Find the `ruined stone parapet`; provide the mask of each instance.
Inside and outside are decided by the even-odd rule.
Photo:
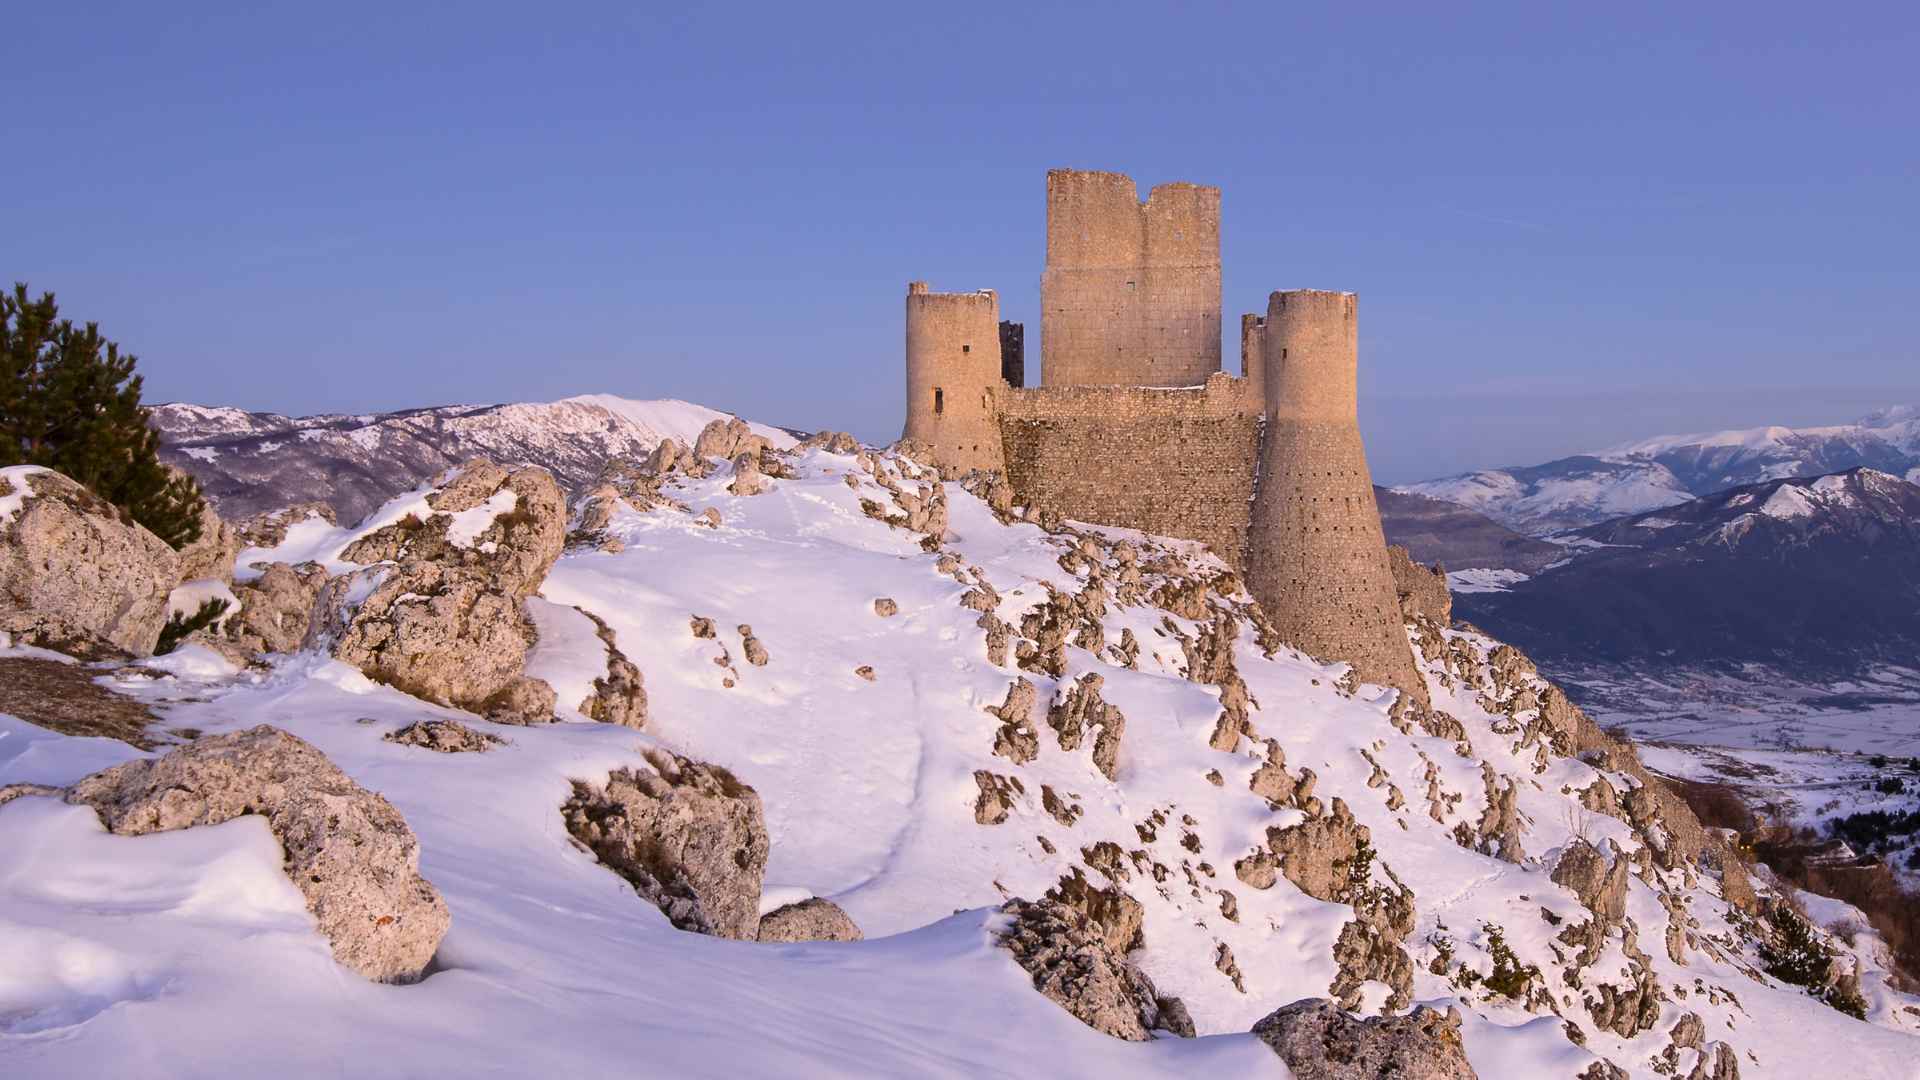
[[[1204,542],[1231,566],[1243,567],[1258,438],[1257,407],[1246,381],[1216,372],[1203,386],[1179,389],[1114,386],[1048,387],[1005,391],[1001,396],[1000,427],[1008,477],[1019,504],[1068,518]]]
[[[1095,385],[1196,386],[1221,369],[1220,189],[1176,182],[1154,187],[1145,203],[1139,201],[1135,182],[1125,174],[1058,169],[1047,174],[1047,260],[1042,279],[1041,374],[1045,386]]]
[[[1241,334],[1241,349],[1242,377],[1247,381],[1249,397],[1255,402],[1256,410],[1264,414],[1265,402],[1265,377],[1264,334],[1266,322],[1264,316],[1250,313],[1242,315]]]
[[[907,410],[903,437],[931,445],[940,464],[960,469],[1000,469],[1004,467],[996,411],[996,395],[1002,388],[1001,331],[996,294],[991,289],[965,293],[933,293],[923,281],[910,283],[906,299]]]
[[[1350,662],[1362,681],[1394,686],[1426,702],[1428,693],[1412,661],[1357,420],[1357,298],[1351,293],[1300,290],[1273,293],[1262,333],[1267,421],[1249,543],[1249,585],[1283,640],[1318,658]]]

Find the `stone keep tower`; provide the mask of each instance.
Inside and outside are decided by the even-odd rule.
[[[1417,671],[1405,632],[1357,420],[1357,298],[1351,293],[1299,290],[1272,293],[1265,322],[1259,328],[1267,422],[1249,538],[1250,585],[1282,639],[1317,657],[1349,661],[1362,681],[1395,687],[1426,704],[1427,690]]]
[[[1051,169],[1047,179],[1047,248],[1041,287],[1042,385],[1195,386],[1221,370],[1220,189],[1186,183],[1156,185],[1143,205],[1131,177],[1117,173]]]
[[[967,293],[932,293],[925,282],[910,282],[906,299],[907,410],[904,437],[933,445],[940,463],[962,469],[1004,469],[996,396],[1002,387],[1001,333],[996,293],[990,289]]]

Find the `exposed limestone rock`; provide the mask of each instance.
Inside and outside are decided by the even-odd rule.
[[[1077,866],[1044,895],[1045,900],[1062,904],[1086,917],[1099,927],[1105,944],[1118,957],[1144,946],[1144,907],[1116,884],[1095,888]]]
[[[1460,1034],[1461,1017],[1455,1009],[1444,1014],[1422,1006],[1409,1015],[1357,1019],[1325,999],[1302,999],[1273,1012],[1255,1024],[1252,1031],[1284,1061],[1298,1080],[1376,1080],[1385,1076],[1400,1080],[1478,1080],[1467,1058]]]
[[[520,598],[492,586],[484,576],[468,570],[424,562],[403,566],[380,583],[354,613],[334,648],[334,655],[376,679],[412,695],[444,705],[469,709],[505,722],[544,722],[552,718],[555,700],[551,686],[523,675],[525,656],[537,637],[534,625],[521,609]]]
[[[1093,761],[1096,768],[1110,780],[1117,779],[1117,757],[1126,722],[1119,709],[1101,700],[1100,691],[1105,679],[1097,673],[1089,673],[1068,687],[1057,702],[1049,709],[1048,722],[1055,732],[1061,749],[1068,752],[1077,750],[1086,732],[1096,727],[1099,731],[1094,744]]]
[[[1657,1023],[1660,1011],[1660,994],[1656,974],[1643,955],[1635,956],[1629,942],[1629,955],[1632,959],[1630,983],[1622,987],[1603,983],[1590,987],[1592,993],[1585,999],[1589,1012],[1597,1026],[1625,1038],[1631,1038],[1643,1031],[1649,1030]]]
[[[1526,857],[1521,839],[1522,827],[1516,804],[1516,789],[1510,777],[1502,787],[1491,763],[1482,762],[1482,768],[1487,804],[1476,830],[1463,821],[1455,828],[1454,837],[1461,846],[1517,864],[1525,862]]]
[[[548,471],[533,466],[511,471],[479,458],[460,467],[443,487],[426,497],[431,513],[424,520],[410,516],[359,539],[342,553],[343,560],[364,564],[383,562],[431,562],[483,571],[493,586],[519,599],[535,592],[565,545],[567,516],[561,491]],[[494,512],[485,526],[476,530],[468,521],[468,514],[485,515]]]
[[[195,580],[216,579],[230,584],[234,581],[235,557],[246,544],[238,528],[224,521],[215,510],[211,500],[204,500],[199,515],[200,535],[178,551],[179,564],[176,585]],[[172,466],[166,466],[167,473],[175,477],[186,477],[186,473]]]
[[[881,617],[892,617],[898,613],[898,604],[893,599],[884,597],[873,600],[873,607],[875,614]]]
[[[876,677],[875,669],[869,665],[862,665],[854,669],[854,674],[866,681],[870,682],[875,681]]]
[[[759,903],[769,844],[759,795],[722,768],[663,753],[649,754],[650,769],[620,769],[610,774],[603,788],[578,780],[561,811],[571,835],[655,905],[680,929],[741,940],[759,938]]]
[[[1001,719],[1002,725],[996,732],[993,748],[994,755],[1005,757],[1017,765],[1033,760],[1039,753],[1038,733],[1031,717],[1037,697],[1036,687],[1023,676],[1010,685],[1003,705],[983,710]]]
[[[320,565],[308,562],[297,567],[272,562],[255,580],[233,586],[240,607],[221,622],[218,632],[202,631],[242,654],[289,653],[299,650],[312,625],[316,603],[328,577]]]
[[[1266,743],[1267,755],[1265,762],[1251,775],[1249,782],[1250,790],[1265,799],[1273,809],[1291,807],[1301,810],[1310,817],[1320,817],[1322,803],[1312,794],[1318,778],[1312,769],[1303,768],[1297,778],[1287,771],[1283,751],[1278,741],[1269,739]]]
[[[1146,1041],[1157,1028],[1190,1035],[1193,1027],[1184,1007],[1174,999],[1160,999],[1151,981],[1111,948],[1097,923],[1078,911],[1054,901],[1029,902],[1015,898],[1001,909],[1012,921],[999,940],[1031,975],[1035,989],[1089,1026],[1105,1034],[1134,1041]]]
[[[739,453],[732,458],[734,477],[728,486],[728,491],[737,496],[752,496],[760,494],[767,489],[767,482],[761,471],[759,454],[755,453]]]
[[[1348,1008],[1359,1008],[1361,987],[1368,981],[1378,981],[1389,987],[1388,1009],[1405,1008],[1412,998],[1412,964],[1402,945],[1413,929],[1416,915],[1411,891],[1402,886],[1393,889],[1372,883],[1373,856],[1368,828],[1358,823],[1343,800],[1334,798],[1329,813],[1284,829],[1267,829],[1268,851],[1257,851],[1236,864],[1236,876],[1255,888],[1271,887],[1274,867],[1309,897],[1353,906],[1355,919],[1344,926],[1332,952],[1339,970],[1329,990]]]
[[[60,473],[32,467],[12,467],[0,473],[0,505],[13,503],[14,508],[0,517],[0,630],[18,641],[87,658],[151,654],[167,618],[168,596],[180,579],[180,558],[168,545],[146,529],[124,518],[118,509]]]
[[[696,615],[690,618],[690,631],[695,639],[717,639],[717,634],[714,620]]]
[[[1015,803],[1017,796],[1024,793],[1024,787],[1018,778],[1001,776],[985,770],[976,770],[973,776],[979,791],[974,812],[976,823],[983,825],[996,825],[1004,822]]]
[[[784,943],[814,941],[863,941],[864,934],[845,912],[836,905],[824,899],[812,898],[784,906],[760,918],[758,941]]]
[[[769,446],[764,438],[753,433],[749,424],[735,416],[725,421],[716,419],[705,425],[697,437],[692,452],[696,457],[734,459],[743,454],[750,454],[757,458]]]
[[[1611,1061],[1603,1059],[1591,1063],[1575,1080],[1631,1080],[1630,1074]]]
[[[1004,667],[1007,663],[1012,630],[1011,626],[993,614],[983,614],[976,625],[985,631],[985,652],[988,663],[998,667]]]
[[[1618,925],[1625,916],[1630,867],[1628,861],[1616,851],[1611,863],[1597,848],[1583,840],[1575,840],[1562,852],[1551,873],[1551,880],[1573,891],[1583,905],[1610,926]]]
[[[1392,545],[1387,548],[1390,568],[1404,620],[1411,622],[1420,617],[1428,618],[1442,628],[1451,625],[1451,600],[1444,569],[1437,565],[1430,568],[1414,561],[1405,546]]]
[[[133,761],[87,777],[67,792],[68,802],[92,805],[110,832],[131,836],[225,822],[249,813],[263,816],[284,849],[286,873],[301,892],[339,962],[372,980],[406,982],[422,975],[450,921],[445,903],[418,871],[419,845],[403,819],[385,799],[358,786],[309,743],[271,727],[260,726],[242,732],[204,737],[158,758]]]
[[[426,500],[433,512],[423,521],[413,516],[371,533],[348,548],[342,558],[359,563],[398,562],[356,608],[347,603],[331,581],[321,606],[334,605],[335,613],[322,610],[315,627],[343,618],[333,654],[382,682],[433,702],[471,709],[506,722],[543,722],[553,717],[553,689],[523,674],[525,655],[536,639],[533,622],[521,610],[521,601],[536,590],[564,546],[566,520],[559,489],[545,469],[527,468],[511,472],[480,459],[464,466]]]
[[[796,451],[806,451],[820,449],[833,453],[851,455],[859,452],[861,448],[857,440],[850,433],[833,431],[823,431],[815,433],[795,446]]]
[[[721,512],[716,507],[709,507],[696,516],[696,521],[706,527],[716,529],[722,525],[723,519]]]
[[[385,741],[446,753],[485,752],[505,743],[502,739],[489,733],[479,732],[456,720],[448,719],[430,719],[415,722],[385,736]]]
[[[605,621],[581,608],[575,608],[593,622],[598,636],[608,650],[606,675],[593,679],[593,690],[576,708],[591,720],[644,730],[648,718],[647,709],[648,703],[641,672],[617,646],[614,631]]]
[[[770,657],[762,642],[754,635],[751,626],[747,624],[741,624],[736,628],[742,639],[743,652],[749,664],[762,668],[768,664]]]

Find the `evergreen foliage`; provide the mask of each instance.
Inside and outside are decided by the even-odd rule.
[[[226,599],[215,597],[204,601],[197,611],[191,615],[176,612],[171,615],[161,631],[154,651],[154,655],[162,655],[172,652],[188,637],[195,632],[213,625],[223,617],[231,605]]]
[[[1819,937],[1809,922],[1784,906],[1775,906],[1769,920],[1773,934],[1760,942],[1759,951],[1764,971],[1781,981],[1808,989],[1811,996],[1842,1012],[1860,1019],[1865,1019],[1865,1002],[1859,995],[1835,983],[1832,970],[1835,954]]]
[[[202,495],[192,479],[171,473],[158,459],[159,435],[147,424],[147,411],[141,404],[142,378],[134,373],[136,358],[102,337],[96,323],[79,327],[59,317],[53,293],[32,300],[23,282],[8,293],[0,292],[0,467],[30,463],[58,471],[94,492],[177,549],[199,537]]]

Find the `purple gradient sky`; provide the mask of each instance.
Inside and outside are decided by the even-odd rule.
[[[1361,293],[1364,419],[1377,475],[1387,483],[1561,454],[1670,430],[1843,421],[1880,404],[1920,400],[1920,75],[1920,9],[1911,4],[1475,5],[1105,5],[1082,17],[1054,5],[914,4],[850,5],[559,5],[47,4],[9,13],[0,36],[0,84],[9,108],[0,178],[0,276],[58,292],[67,315],[94,321],[141,356],[150,396],[300,413],[602,393],[685,397],[789,426],[846,428],[875,441],[897,435],[901,410],[901,310],[905,281],[1000,289],[1006,315],[1035,324],[1047,167],[1103,168],[1223,186],[1227,324],[1280,286],[1349,289]]]

